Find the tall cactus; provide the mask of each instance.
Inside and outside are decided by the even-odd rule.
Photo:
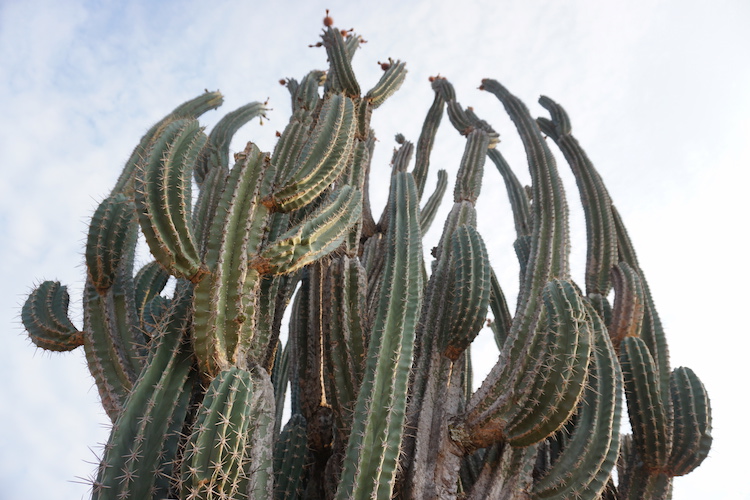
[[[69,294],[61,283],[45,280],[32,291],[22,309],[21,318],[34,344],[50,351],[69,351],[83,345],[101,400],[114,425],[92,485],[93,498],[267,499],[478,498],[527,499],[668,499],[674,478],[691,472],[707,457],[711,444],[711,406],[705,387],[689,367],[670,368],[666,339],[646,280],[628,235],[599,174],[573,134],[565,109],[545,96],[539,100],[551,117],[534,119],[526,106],[499,82],[485,78],[480,88],[497,96],[524,142],[532,185],[525,190],[501,153],[497,132],[471,108],[462,107],[448,79],[430,78],[434,96],[416,144],[399,135],[391,166],[389,199],[380,218],[373,217],[368,190],[375,138],[369,119],[405,81],[406,64],[388,58],[382,77],[364,95],[351,63],[362,39],[354,33],[337,29],[326,15],[320,48],[324,46],[330,67],[283,81],[292,98],[292,116],[271,153],[250,142],[230,160],[229,143],[244,123],[267,112],[265,103],[253,102],[225,115],[208,134],[198,122],[200,115],[222,104],[222,95],[210,91],[177,107],[143,135],[113,189],[92,216],[87,240],[83,327],[78,329],[68,317]],[[484,183],[486,158],[494,164],[507,191],[517,235],[514,245],[521,269],[518,302],[510,308],[491,262],[491,253],[477,227],[477,201]],[[445,111],[451,124],[467,141],[455,175],[453,203],[428,267],[421,246],[448,186],[448,172],[439,170],[433,194],[426,196],[432,152]],[[570,276],[566,194],[550,143],[556,143],[576,178],[587,225],[585,291]],[[492,326],[499,359],[477,391],[473,392],[471,344],[485,325]],[[135,272],[134,257],[140,231],[154,259]],[[624,392],[633,435],[620,436]],[[173,297],[162,294],[169,279],[176,281]],[[288,390],[291,416],[284,422]]]

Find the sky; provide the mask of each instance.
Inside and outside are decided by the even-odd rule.
[[[567,109],[576,136],[600,172],[629,231],[667,333],[673,367],[690,366],[707,386],[713,407],[714,443],[709,457],[695,472],[675,480],[674,499],[724,498],[750,499],[750,483],[744,481],[747,401],[744,387],[750,331],[745,317],[749,215],[744,195],[750,178],[750,67],[746,64],[750,38],[750,4],[742,0],[598,2],[520,1],[405,1],[351,2],[337,1],[131,1],[127,2],[6,0],[0,1],[0,102],[6,118],[0,121],[0,272],[7,282],[0,292],[0,329],[6,352],[0,372],[0,500],[89,497],[84,478],[91,475],[109,428],[81,350],[53,355],[35,348],[26,337],[19,320],[20,308],[34,284],[46,279],[60,280],[71,292],[71,317],[81,327],[80,303],[84,277],[83,254],[89,217],[116,180],[126,159],[146,129],[178,104],[209,89],[225,94],[225,106],[200,119],[208,128],[224,114],[248,102],[268,100],[273,109],[262,125],[255,121],[239,131],[231,149],[240,151],[249,139],[270,151],[289,117],[289,97],[277,81],[326,67],[324,49],[308,47],[318,40],[326,7],[341,28],[353,28],[368,41],[356,55],[353,67],[364,90],[379,79],[378,62],[390,57],[406,61],[409,72],[402,89],[376,112],[372,122],[379,140],[372,166],[373,205],[385,204],[389,162],[396,132],[415,142],[433,97],[427,77],[439,74],[453,82],[461,105],[471,106],[501,134],[500,149],[523,182],[529,179],[520,139],[496,98],[477,89],[483,77],[495,78],[525,101],[534,116],[547,116],[536,100],[545,94]],[[501,178],[489,162],[479,202],[479,229],[488,246],[492,263],[511,304],[516,300],[518,266],[512,250],[513,222]],[[585,231],[575,183],[561,155],[553,146],[568,192],[572,238],[571,262],[574,279],[583,284]],[[445,168],[454,179],[465,141],[444,121],[433,156],[427,190],[435,185],[437,168]],[[498,356],[488,331],[483,331],[473,347],[476,370],[487,372]],[[434,246],[450,203],[444,203],[424,249]]]

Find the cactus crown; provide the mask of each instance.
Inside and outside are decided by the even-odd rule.
[[[480,88],[496,96],[517,127],[527,154],[532,186],[524,189],[500,152],[497,132],[471,109],[460,106],[451,82],[441,76],[429,79],[435,96],[416,144],[399,135],[392,163],[389,198],[382,216],[374,218],[367,193],[374,142],[369,118],[401,85],[406,75],[405,63],[388,58],[380,79],[364,95],[350,63],[363,39],[336,27],[327,10],[321,41],[329,60],[329,69],[280,81],[290,91],[293,112],[272,153],[263,152],[251,142],[231,159],[228,144],[242,125],[266,114],[266,104],[254,102],[229,113],[207,134],[197,119],[223,102],[219,92],[207,92],[175,108],[140,140],[113,190],[92,215],[87,241],[83,328],[79,329],[67,318],[68,292],[59,282],[44,281],[31,293],[22,309],[22,321],[35,345],[55,352],[82,348],[113,428],[91,488],[95,499],[494,498],[669,498],[673,477],[689,473],[703,461],[711,446],[711,408],[705,388],[690,368],[670,369],[666,340],[647,283],[624,226],[601,179],[575,137],[565,109],[546,96],[539,101],[551,116],[534,119],[525,105],[498,82],[486,78]],[[488,157],[506,184],[517,235],[515,247],[521,268],[519,294],[514,313],[507,303],[475,221]],[[421,244],[448,187],[448,174],[440,169],[435,190],[425,198],[432,148],[444,113],[467,143],[455,176],[452,206],[428,272]],[[575,175],[586,218],[588,252],[584,291],[571,280],[568,263],[567,199],[550,146],[554,141]],[[489,321],[500,353],[497,364],[473,393],[470,343]],[[139,232],[145,238],[154,260],[135,271],[134,254]],[[623,391],[633,434],[620,437]],[[162,294],[169,277],[176,279],[174,295]],[[281,421],[288,393],[292,417]],[[288,326],[281,320],[290,306]]]

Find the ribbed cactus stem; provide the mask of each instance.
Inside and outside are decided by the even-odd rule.
[[[388,248],[378,314],[374,321],[367,357],[366,367],[356,406],[352,429],[336,499],[357,498],[390,497],[393,490],[399,455],[405,417],[408,376],[411,364],[414,336],[422,292],[421,253],[421,230],[419,224],[417,191],[413,178],[410,173],[397,173],[392,180],[389,202],[391,215],[387,236]]]

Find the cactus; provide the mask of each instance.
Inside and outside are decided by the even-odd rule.
[[[291,94],[292,114],[272,153],[250,142],[231,158],[229,144],[243,124],[268,112],[267,103],[253,102],[229,113],[206,134],[198,117],[223,103],[219,92],[207,92],[175,108],[143,135],[113,189],[91,217],[85,253],[84,325],[79,330],[68,317],[69,294],[61,283],[45,280],[30,293],[20,315],[34,345],[50,351],[70,351],[83,344],[88,365],[113,428],[92,483],[93,498],[267,499],[478,498],[526,499],[669,498],[674,478],[691,472],[708,456],[711,444],[711,406],[705,387],[689,367],[671,370],[665,334],[633,246],[601,178],[574,135],[566,110],[547,96],[539,101],[551,116],[534,119],[526,106],[498,81],[483,79],[480,88],[496,96],[514,123],[525,147],[532,184],[525,189],[500,151],[499,134],[471,108],[463,108],[451,83],[444,77],[430,78],[434,97],[416,144],[399,134],[392,161],[388,202],[379,218],[373,216],[368,190],[375,137],[369,121],[406,79],[406,63],[388,58],[381,78],[364,95],[351,62],[363,39],[350,31],[338,30],[327,14],[321,42],[329,61],[328,69],[281,81]],[[477,204],[489,165],[495,165],[507,191],[517,236],[514,246],[521,268],[516,308],[509,307],[488,248],[477,227]],[[432,152],[444,114],[467,143],[454,178],[453,203],[428,267],[421,246],[450,182],[448,170],[439,170],[433,194],[426,196]],[[551,147],[554,141],[574,174],[586,218],[587,263],[582,291],[570,275],[566,194]],[[499,351],[498,361],[476,391],[472,388],[471,344],[484,326],[490,326]],[[136,272],[133,267],[139,232],[154,258]],[[633,435],[620,436],[624,394]],[[171,298],[163,293],[169,279],[177,283]],[[283,422],[288,390],[292,417]]]

